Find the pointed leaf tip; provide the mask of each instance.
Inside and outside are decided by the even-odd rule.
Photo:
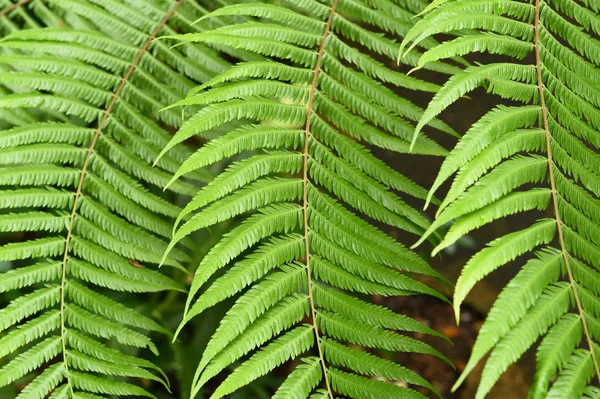
[[[196,20],[191,24],[192,26],[208,18],[212,17],[211,13],[204,15]]]
[[[418,66],[413,68],[407,72],[407,76],[411,75],[412,73],[417,71],[421,69],[421,68],[422,67]]]
[[[166,191],[174,182],[178,180],[180,176],[179,174],[175,174],[167,183],[163,189],[163,191]]]

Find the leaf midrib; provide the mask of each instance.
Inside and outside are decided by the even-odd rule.
[[[0,17],[6,16],[8,14],[25,5],[32,1],[33,0],[21,0],[20,2],[16,3],[15,3],[0,11]]]
[[[65,366],[65,377],[72,397],[74,395],[73,388],[70,377],[69,368],[67,360],[67,343],[65,321],[66,317],[65,313],[65,296],[67,277],[67,267],[70,243],[73,237],[72,233],[74,226],[74,221],[77,214],[78,204],[82,193],[83,185],[94,149],[102,132],[103,128],[123,90],[143,56],[147,51],[152,42],[185,0],[179,0],[163,18],[141,48],[121,81],[120,85],[114,93],[100,121],[89,146],[85,160],[81,170],[80,176],[74,199],[67,229],[67,234],[62,264],[60,312],[61,318],[61,329],[60,333],[62,344],[63,363]],[[32,0],[24,0],[14,6],[18,6],[26,3]],[[7,12],[11,12],[10,8],[0,12],[0,16]]]
[[[545,134],[546,150],[548,162],[549,178],[552,196],[552,200],[557,228],[559,244],[577,309],[580,316],[585,337],[589,348],[595,371],[596,376],[600,379],[600,370],[594,349],[594,345],[585,317],[585,313],[577,289],[577,283],[573,275],[569,260],[569,256],[565,242],[563,231],[563,224],[559,209],[558,196],[554,175],[554,167],[553,156],[551,146],[552,137],[549,129],[548,120],[548,110],[545,102],[544,91],[544,84],[542,78],[542,65],[540,53],[541,44],[539,35],[540,29],[540,6],[541,0],[535,0],[534,35],[535,64],[537,76],[537,83],[542,113],[543,126]]]
[[[317,347],[324,377],[328,396],[333,399],[333,392],[329,382],[324,354],[321,344],[319,330],[317,323],[316,310],[312,290],[312,272],[310,264],[310,254],[308,218],[308,167],[311,120],[312,113],[314,112],[314,101],[317,90],[318,79],[321,69],[321,65],[328,37],[331,30],[333,20],[339,0],[333,0],[323,34],[322,38],[319,44],[319,50],[313,71],[313,77],[309,91],[309,96],[306,107],[305,138],[303,152],[303,196],[302,201],[304,225],[305,254],[307,273],[307,287],[309,299],[312,323]]]

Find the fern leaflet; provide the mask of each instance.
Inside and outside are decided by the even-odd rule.
[[[0,246],[0,261],[9,263],[9,270],[0,276],[0,292],[20,291],[0,313],[0,357],[7,360],[0,370],[0,387],[24,378],[28,382],[17,398],[96,398],[100,395],[156,397],[145,389],[124,381],[123,377],[153,380],[170,387],[165,375],[155,364],[136,355],[143,347],[158,353],[149,333],[169,331],[144,313],[133,294],[120,303],[106,295],[111,292],[146,293],[184,289],[175,279],[190,258],[182,246],[173,250],[164,263],[175,269],[160,274],[156,269],[168,244],[172,221],[182,210],[170,202],[175,195],[192,195],[200,184],[211,177],[207,172],[196,173],[173,185],[165,196],[156,194],[190,152],[180,146],[168,152],[155,169],[151,164],[170,137],[166,127],[177,129],[183,120],[177,112],[157,112],[228,65],[214,51],[204,46],[189,44],[178,49],[170,49],[165,42],[153,42],[155,36],[173,34],[182,15],[202,16],[201,9],[194,1],[142,1],[82,0],[15,2],[2,1],[0,55],[0,178],[0,231],[22,233],[24,240]],[[113,345],[129,346],[127,354],[119,352]]]
[[[446,222],[455,222],[435,252],[449,246],[461,236],[497,219],[526,211],[541,210],[552,216],[492,241],[466,264],[458,281],[453,299],[456,313],[468,293],[477,282],[498,268],[523,255],[530,259],[499,296],[480,332],[470,360],[456,385],[461,383],[490,350],[476,398],[484,398],[505,370],[540,338],[537,350],[537,367],[530,398],[576,398],[596,396],[600,371],[598,365],[598,312],[600,249],[598,222],[600,175],[598,128],[600,124],[597,67],[600,63],[597,35],[599,31],[597,7],[594,3],[553,0],[517,1],[457,0],[438,2],[405,38],[404,46],[413,41],[412,46],[434,34],[456,32],[457,37],[430,49],[424,54],[418,66],[474,52],[484,52],[511,57],[514,61],[472,66],[450,78],[433,99],[419,123],[415,138],[422,125],[474,88],[484,86],[490,92],[523,105],[498,106],[473,125],[446,159],[430,192],[430,196],[454,174],[452,188],[438,210],[437,218],[424,237]],[[518,61],[528,56],[534,60],[530,65]]]
[[[195,316],[230,297],[237,297],[206,347],[194,378],[191,397],[195,397],[206,383],[237,361],[241,362],[210,397],[223,398],[290,360],[298,360],[297,366],[280,387],[274,397],[332,398],[336,395],[355,398],[405,397],[424,398],[418,391],[369,378],[375,376],[436,390],[411,370],[355,348],[412,352],[446,358],[433,348],[398,331],[440,335],[412,319],[365,300],[365,295],[432,295],[444,300],[441,294],[414,278],[414,273],[442,278],[426,262],[362,217],[420,235],[429,225],[425,217],[402,200],[398,193],[424,199],[424,190],[374,156],[365,144],[407,154],[414,125],[424,111],[396,94],[385,84],[408,90],[435,92],[438,86],[388,68],[383,62],[357,49],[356,42],[390,62],[396,58],[396,43],[383,34],[370,32],[360,24],[369,24],[390,35],[401,36],[411,27],[412,7],[422,9],[422,2],[408,2],[336,0],[330,1],[289,1],[283,6],[255,3],[221,7],[198,21],[219,17],[231,23],[203,32],[170,37],[184,43],[203,43],[256,53],[264,58],[237,64],[191,92],[173,107],[201,107],[185,122],[163,152],[196,135],[210,141],[185,160],[167,187],[181,178],[234,156],[243,155],[196,194],[178,217],[170,249],[196,231],[242,215],[250,214],[219,241],[200,263],[193,281],[180,330]],[[414,148],[422,155],[444,156],[445,150],[431,138],[419,137]],[[454,73],[459,69],[447,63],[432,63],[427,67],[435,72]],[[431,126],[449,134],[457,134],[440,120],[432,119]],[[407,64],[416,66],[419,51],[413,51]],[[222,136],[214,129],[230,126]],[[422,48],[430,48],[436,41],[427,41]]]

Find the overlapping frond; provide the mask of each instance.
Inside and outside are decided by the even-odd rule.
[[[438,33],[456,33],[457,37],[426,51],[418,65],[424,67],[429,63],[474,52],[485,52],[509,57],[514,60],[473,66],[449,79],[427,108],[417,130],[463,95],[480,86],[518,105],[496,107],[473,125],[447,157],[431,190],[430,196],[454,174],[452,187],[439,209],[436,220],[424,237],[445,223],[453,221],[453,225],[435,252],[447,247],[463,235],[497,219],[528,211],[543,211],[546,217],[528,227],[492,241],[466,264],[457,283],[454,301],[456,313],[475,283],[519,256],[529,259],[499,296],[479,334],[472,356],[457,384],[461,383],[483,357],[488,353],[477,398],[484,398],[506,368],[539,340],[536,372],[529,398],[576,398],[597,396],[599,372],[598,361],[600,339],[598,302],[600,295],[600,155],[600,112],[598,68],[600,61],[598,5],[593,2],[549,0],[522,1],[508,0],[457,0],[438,2],[407,36],[404,45],[414,45]]]
[[[156,36],[173,34],[185,18],[199,17],[206,12],[194,1],[37,0],[29,2],[0,1],[5,10],[0,17],[3,36],[0,42],[0,185],[0,232],[19,232],[18,241],[0,246],[0,261],[9,263],[9,270],[0,276],[0,293],[19,290],[7,307],[0,310],[0,387],[19,381],[26,385],[17,398],[94,398],[119,396],[154,397],[152,393],[127,381],[123,377],[158,381],[168,387],[168,382],[157,366],[135,354],[143,347],[157,353],[149,333],[168,331],[141,310],[138,294],[183,289],[172,277],[172,270],[156,271],[171,235],[171,225],[182,209],[172,203],[176,197],[194,195],[199,184],[211,177],[207,172],[192,172],[187,180],[174,183],[165,195],[160,190],[190,153],[182,147],[172,148],[154,168],[152,163],[171,137],[169,132],[182,126],[182,116],[175,111],[159,113],[160,109],[181,98],[193,87],[228,66],[213,49],[192,43],[172,50],[166,42],[152,42]],[[183,271],[189,257],[181,246],[171,251],[164,264]],[[132,293],[122,304],[113,299],[117,292]],[[113,347],[130,346],[126,355]]]
[[[178,217],[170,249],[192,233],[243,215],[242,222],[226,234],[202,260],[194,277],[182,326],[205,310],[231,297],[236,299],[206,347],[194,379],[191,397],[195,397],[205,384],[227,368],[233,370],[210,397],[222,398],[292,359],[296,367],[274,395],[278,398],[332,398],[337,394],[348,398],[425,397],[415,390],[390,383],[397,381],[434,390],[430,384],[411,370],[380,357],[378,350],[422,353],[446,359],[433,348],[401,332],[437,333],[414,320],[369,302],[365,297],[428,294],[444,299],[442,295],[416,279],[415,274],[441,277],[424,260],[363,218],[419,235],[429,226],[425,217],[402,200],[402,195],[425,199],[425,190],[375,157],[365,145],[407,154],[412,131],[423,110],[390,89],[435,92],[439,87],[386,66],[396,61],[397,43],[388,37],[406,34],[415,10],[424,8],[423,2],[289,0],[279,6],[253,2],[221,8],[201,19],[202,23],[217,18],[233,22],[205,32],[174,36],[182,43],[204,43],[257,53],[266,59],[238,63],[196,89],[173,107],[198,107],[161,154],[167,154],[171,147],[195,136],[211,140],[185,160],[167,187],[184,177],[235,156],[233,163],[196,194]],[[446,151],[431,138],[421,137],[415,147],[420,154],[443,155]],[[452,73],[458,68],[448,63],[432,63],[427,66],[433,71]],[[446,133],[455,134],[446,124],[434,118],[429,125]],[[419,52],[414,51],[407,62],[415,67]],[[213,131],[234,124],[221,135]],[[431,48],[433,39],[422,46]]]

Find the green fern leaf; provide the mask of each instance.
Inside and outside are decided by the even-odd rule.
[[[429,226],[428,220],[397,192],[425,200],[427,192],[377,158],[368,146],[407,154],[413,129],[424,110],[396,94],[392,87],[425,92],[437,92],[436,85],[389,68],[385,62],[396,59],[396,42],[389,37],[402,37],[412,25],[411,16],[424,7],[423,2],[289,0],[278,4],[251,2],[222,7],[196,21],[199,25],[217,19],[231,22],[204,31],[167,37],[183,45],[195,43],[246,51],[264,58],[234,65],[188,93],[187,97],[167,108],[168,113],[178,106],[191,114],[159,156],[158,164],[176,145],[196,136],[208,142],[182,162],[168,184],[168,188],[203,169],[225,161],[232,164],[197,192],[178,217],[167,254],[181,242],[198,231],[241,216],[241,223],[226,233],[201,261],[192,283],[180,332],[191,319],[226,299],[235,298],[206,347],[192,383],[192,397],[226,367],[232,370],[211,396],[215,398],[225,397],[292,359],[296,365],[275,393],[275,398],[394,397],[424,398],[414,390],[393,385],[394,380],[432,389],[432,385],[408,369],[348,346],[353,344],[380,350],[415,352],[447,359],[432,347],[401,332],[441,335],[411,318],[365,301],[363,293],[387,296],[428,294],[445,301],[444,296],[418,280],[415,273],[444,279],[420,257],[369,222],[374,221],[420,236]],[[414,151],[429,156],[446,155],[444,148],[429,137],[419,137]],[[407,65],[416,66],[422,49],[433,48],[437,43],[433,38],[409,54]],[[450,75],[459,69],[447,62],[433,62],[425,68]],[[457,134],[439,119],[430,118],[430,127],[451,135]],[[374,32],[363,27],[365,23],[375,27]],[[344,367],[351,374],[334,369]],[[389,379],[376,382],[372,377]],[[351,361],[344,358],[350,350]]]
[[[477,282],[516,258],[524,257],[529,259],[499,296],[482,327],[470,359],[455,389],[488,353],[476,398],[485,398],[504,371],[540,339],[537,349],[537,368],[529,399],[595,397],[600,370],[597,359],[598,337],[596,327],[600,257],[598,237],[599,149],[597,130],[599,126],[597,66],[600,60],[596,36],[599,32],[598,7],[590,2],[551,0],[520,1],[456,0],[435,2],[426,10],[427,14],[406,36],[402,48],[411,48],[436,33],[451,33],[458,37],[426,50],[417,67],[476,52],[503,55],[510,61],[471,66],[450,78],[435,96],[425,112],[415,132],[416,138],[422,126],[462,96],[480,86],[519,105],[499,106],[489,112],[470,128],[447,157],[430,192],[429,197],[454,175],[452,188],[439,209],[436,220],[421,241],[447,221],[454,224],[434,252],[443,250],[471,231],[506,216],[538,210],[553,218],[539,220],[531,226],[496,239],[467,262],[457,283],[454,302],[457,319],[460,305]]]
[[[151,333],[170,333],[166,327],[146,315],[150,313],[137,295],[168,290],[185,291],[179,282],[190,258],[187,239],[162,262],[176,270],[156,271],[168,246],[172,224],[181,211],[174,199],[194,195],[198,186],[213,178],[208,168],[191,173],[184,180],[173,183],[165,194],[160,191],[192,152],[181,146],[172,149],[153,167],[152,163],[171,138],[169,131],[182,127],[183,117],[175,110],[159,112],[184,97],[187,92],[229,66],[214,49],[191,43],[173,49],[166,41],[154,41],[155,37],[200,30],[180,21],[202,17],[206,12],[196,1],[174,1],[54,0],[13,2],[0,0],[0,210],[0,231],[26,234],[9,235],[9,242],[0,246],[0,260],[9,269],[0,276],[0,293],[10,292],[8,305],[0,310],[0,387],[25,382],[18,399],[66,399],[114,396],[156,397],[149,390],[124,380],[155,381],[170,389],[166,375],[152,362],[110,348],[115,344],[157,351]]]

